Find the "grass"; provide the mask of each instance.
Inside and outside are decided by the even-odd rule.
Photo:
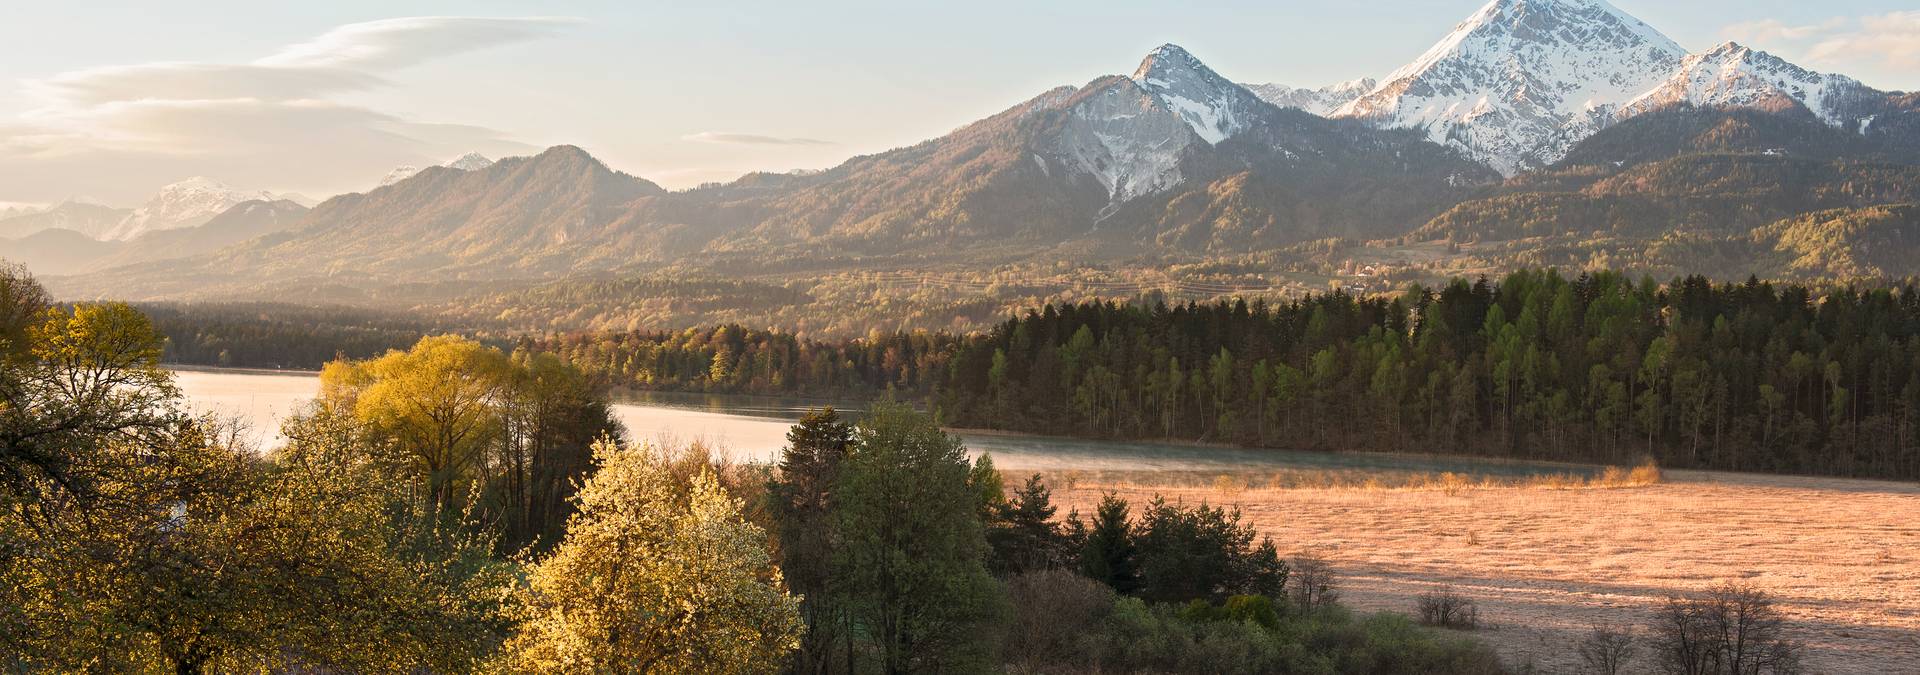
[[[1380,492],[1389,491],[1434,491],[1454,496],[1471,490],[1538,489],[1558,490],[1631,488],[1658,484],[1664,479],[1661,470],[1649,460],[1633,467],[1611,466],[1590,474],[1567,472],[1521,476],[1477,476],[1453,472],[1386,471],[1365,469],[1289,469],[1269,472],[1133,471],[1103,471],[1069,470],[1042,472],[1043,478],[1052,486],[1066,489],[1095,484],[1110,489],[1209,489],[1221,497],[1236,498],[1248,492],[1313,489]]]
[[[1794,639],[1805,643],[1808,671],[1834,674],[1912,672],[1920,652],[1920,554],[1920,500],[1920,486],[1910,482],[1645,469],[1622,467],[1578,483],[1555,479],[1492,481],[1381,475],[1370,489],[1366,476],[1282,475],[1279,482],[1335,486],[1273,489],[1274,472],[1240,476],[1248,487],[1229,499],[1214,489],[1218,472],[1155,480],[1149,476],[1123,476],[1143,484],[1184,483],[1189,487],[1132,487],[1099,483],[1088,473],[1076,487],[1054,484],[1056,507],[1085,516],[1110,491],[1138,506],[1158,495],[1172,501],[1233,504],[1261,534],[1272,536],[1282,551],[1315,551],[1335,571],[1342,601],[1360,611],[1410,612],[1422,594],[1446,587],[1478,604],[1481,629],[1474,634],[1516,664],[1535,664],[1544,672],[1579,672],[1585,665],[1579,646],[1597,624],[1647,627],[1670,595],[1689,595],[1733,579],[1772,593],[1793,625]]]

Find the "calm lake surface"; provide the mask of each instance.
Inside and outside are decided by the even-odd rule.
[[[1364,453],[1332,453],[1263,449],[1244,449],[1147,442],[1102,441],[1001,433],[958,433],[971,453],[990,452],[1001,469],[1031,470],[1251,472],[1306,468],[1429,472],[1450,471],[1480,475],[1510,476],[1549,473],[1587,473],[1591,468],[1556,464]],[[843,410],[858,411],[860,403],[750,396],[650,393],[616,399],[614,411],[632,440],[700,440],[726,449],[737,460],[768,460],[777,457],[791,423],[812,408],[830,403]],[[314,375],[212,370],[175,370],[177,384],[195,410],[245,420],[262,448],[279,443],[278,423],[318,394],[318,379]]]

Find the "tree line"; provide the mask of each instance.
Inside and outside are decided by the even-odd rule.
[[[1648,456],[1667,466],[1899,478],[1920,478],[1920,376],[1920,296],[1914,287],[1814,287],[1758,281],[1717,283],[1696,275],[1661,284],[1606,271],[1564,277],[1553,270],[1533,270],[1365,298],[1336,290],[1285,300],[1052,304],[1011,318],[982,333],[876,331],[860,339],[820,340],[730,324],[681,330],[548,335],[520,338],[515,351],[556,354],[602,387],[832,397],[869,397],[887,392],[924,404],[950,425],[1125,439],[1164,439],[1310,449],[1416,451],[1627,464]]]
[[[766,672],[883,673],[1090,669],[1119,672],[1219,672],[1231,654],[1230,672],[1495,673],[1504,669],[1484,646],[1427,632],[1396,616],[1357,617],[1331,604],[1324,590],[1297,596],[1288,561],[1230,510],[1155,501],[1139,510],[1110,498],[1089,518],[1058,514],[1037,477],[1011,491],[989,457],[972,458],[925,413],[884,399],[857,421],[822,410],[793,427],[780,465],[730,465],[696,449],[627,444],[608,415],[604,391],[555,354],[504,351],[455,336],[429,337],[376,358],[336,361],[322,372],[320,397],[285,422],[281,448],[249,448],[246,434],[214,417],[189,413],[160,361],[164,341],[144,314],[121,303],[55,306],[31,278],[10,268],[0,272],[0,582],[0,665],[13,672]]]
[[[1913,289],[1836,289],[1816,297],[1808,288],[1760,282],[1717,284],[1692,276],[1664,286],[1605,272],[1566,278],[1552,271],[1529,271],[1494,282],[1457,280],[1440,289],[1416,287],[1397,297],[1356,298],[1337,291],[1280,304],[1229,302],[1171,307],[1098,304],[1046,308],[1009,321],[959,349],[937,401],[951,423],[1110,437],[1204,440],[1267,446],[1489,454],[1553,460],[1620,462],[1648,454],[1666,466],[1920,478],[1920,294]]]

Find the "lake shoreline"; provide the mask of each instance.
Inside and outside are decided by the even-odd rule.
[[[1437,474],[1446,472],[1551,475],[1593,476],[1609,465],[1478,455],[1401,452],[1293,449],[1195,440],[1098,438],[985,428],[944,427],[947,432],[962,438],[970,450],[1017,462],[1023,450],[1085,461],[1089,470],[1124,470],[1113,463],[1126,456],[1136,457],[1138,464],[1125,470],[1172,471],[1262,472],[1303,465],[1366,471],[1408,471]],[[762,429],[733,441],[757,447],[741,449],[749,453],[775,455],[784,444],[784,430],[809,409],[829,406],[856,414],[866,409],[858,400],[770,394],[737,394],[618,388],[610,392],[610,402],[617,406],[674,411],[735,419],[757,426],[780,427]],[[169,371],[244,377],[317,377],[319,371],[162,364]],[[720,422],[684,419],[679,421],[692,429],[664,429],[654,425],[631,429],[636,441],[664,434],[684,441],[714,436]],[[1076,467],[1048,466],[1047,470],[1062,470]]]

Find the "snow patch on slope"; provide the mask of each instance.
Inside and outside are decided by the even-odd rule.
[[[197,226],[240,203],[252,200],[272,200],[273,196],[267,192],[249,192],[236,189],[210,178],[197,176],[164,187],[153,197],[100,237],[102,240],[117,241],[131,240],[149,232]]]

